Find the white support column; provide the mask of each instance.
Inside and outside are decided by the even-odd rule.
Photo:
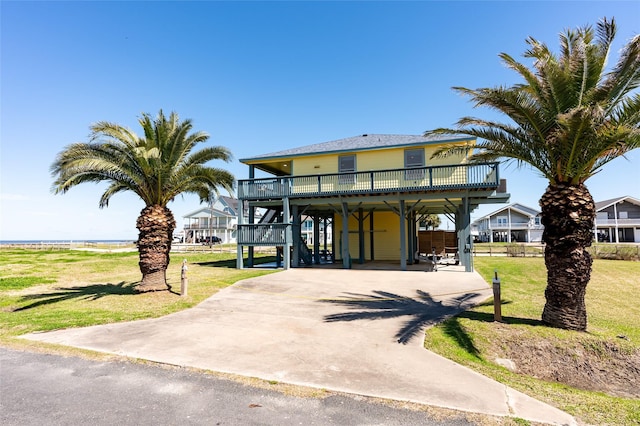
[[[511,210],[509,207],[507,211],[508,215],[508,223],[507,242],[510,243],[511,243],[512,226],[511,221]]]
[[[615,243],[617,244],[619,243],[618,230],[618,218],[617,205],[618,204],[614,203],[614,214],[615,234]]]

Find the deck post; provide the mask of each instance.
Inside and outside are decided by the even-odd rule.
[[[254,246],[249,246],[248,249],[248,263],[249,268],[254,266]],[[250,204],[248,215],[248,224],[254,224],[255,220],[255,207]],[[249,169],[249,178],[254,180],[255,176],[255,166],[250,164]],[[238,200],[238,204],[244,201]]]
[[[342,204],[342,229],[341,242],[342,240],[341,249],[341,255],[344,269],[350,269],[351,265],[350,259],[349,244],[348,223],[349,217],[348,204],[344,202]]]
[[[238,211],[237,209],[238,219],[237,242],[237,261],[236,265],[237,269],[243,269],[244,265],[243,258],[243,248],[241,236],[242,232],[242,226],[244,222],[243,201],[239,199],[238,202]]]
[[[313,217],[313,248],[314,254],[313,252],[314,257],[313,262],[315,264],[320,264],[320,218],[317,212]]]
[[[284,266],[285,271],[291,268],[291,258],[292,236],[292,232],[290,218],[290,206],[288,197],[283,197],[283,221],[286,226],[285,229],[285,244],[283,248]]]
[[[364,229],[364,213],[363,208],[358,208],[358,231],[359,253],[359,263],[364,265],[365,256],[365,252]]]
[[[293,205],[291,206],[293,221],[292,231],[293,249],[293,256],[292,263],[293,267],[300,267],[300,252],[301,236],[301,232],[300,228],[301,220],[299,212],[298,205]]]
[[[415,241],[415,236],[416,236],[414,224],[415,224],[415,212],[412,211],[407,214],[407,220],[406,218],[407,223],[408,243],[408,251],[409,255],[407,260],[409,265],[414,265]]]
[[[407,269],[406,249],[405,220],[405,201],[401,199],[399,202],[400,229],[400,266],[402,271],[406,271]]]
[[[468,197],[464,197],[461,204],[458,209],[456,216],[456,227],[459,245],[458,248],[460,263],[465,266],[465,272],[473,272],[472,251],[472,245],[470,227],[471,220],[470,219],[470,210]]]
[[[370,243],[370,260],[373,261],[375,260],[374,252],[374,219],[373,214],[374,216],[374,212],[373,208],[370,212],[369,217]]]

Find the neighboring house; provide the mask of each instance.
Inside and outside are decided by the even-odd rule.
[[[236,234],[238,207],[238,199],[227,196],[217,196],[210,206],[202,207],[182,217],[188,222],[184,225],[183,238],[186,243],[195,243],[204,239],[209,236],[217,236],[225,243],[236,242]],[[248,210],[244,208],[244,222],[248,222]],[[260,220],[261,215],[259,210],[254,215],[256,220]]]
[[[183,216],[186,221],[183,234],[185,243],[197,243],[209,236],[217,236],[225,243],[234,242],[236,238],[236,234],[237,218],[234,210],[233,214],[213,208],[207,207],[203,207]]]
[[[252,266],[254,246],[284,246],[284,267],[318,264],[323,250],[329,250],[348,269],[352,261],[361,262],[378,260],[399,261],[401,269],[414,262],[414,253],[421,250],[417,245],[418,221],[426,214],[445,214],[455,223],[461,262],[468,271],[473,271],[471,253],[470,212],[480,204],[508,202],[509,194],[499,192],[499,163],[468,164],[464,155],[430,159],[436,148],[452,145],[475,146],[475,138],[454,136],[438,136],[426,138],[422,136],[368,134],[266,154],[239,160],[249,166],[249,179],[238,181],[238,197],[248,208],[248,217],[245,221],[245,211],[238,212],[238,269],[243,267],[244,246],[248,247],[248,266]],[[302,238],[301,223],[304,216],[314,222],[313,250],[309,251]],[[319,235],[321,229],[330,229],[335,234],[330,247]],[[257,209],[266,209],[261,221],[254,220]],[[256,170],[266,172],[271,177],[255,178]]]
[[[314,245],[315,237],[314,221],[313,217],[305,216],[302,218],[301,229],[301,236],[307,245]],[[333,244],[333,234],[331,220],[328,220],[326,224],[323,220],[319,224],[319,232],[318,239],[320,244],[324,246],[326,237],[326,245],[328,246]]]
[[[599,202],[596,202],[596,216],[594,233],[597,241],[602,242],[621,243],[623,242],[640,243],[640,200],[636,198],[628,196],[625,196]]]
[[[541,212],[537,210],[518,203],[513,203],[476,220],[472,225],[472,234],[481,242],[541,242],[544,227],[541,223]]]

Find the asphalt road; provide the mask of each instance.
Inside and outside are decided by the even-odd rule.
[[[334,395],[324,398],[301,398],[245,385],[206,374],[182,369],[118,361],[93,361],[81,358],[17,351],[0,347],[0,425],[253,425],[470,425],[465,419],[441,420],[437,421],[424,412],[394,408],[354,396]]]

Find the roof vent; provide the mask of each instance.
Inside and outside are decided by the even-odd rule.
[[[364,134],[361,136],[366,137],[368,136],[368,134]]]

